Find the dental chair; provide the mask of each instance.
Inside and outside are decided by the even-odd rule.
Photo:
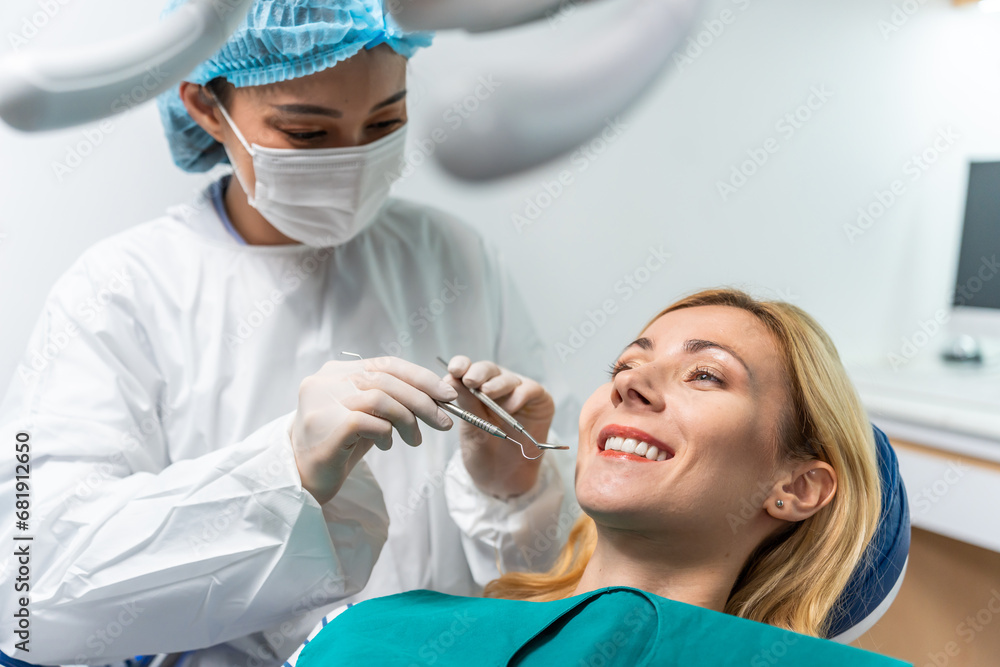
[[[879,620],[893,602],[902,584],[908,560],[910,541],[910,516],[905,488],[899,472],[897,459],[886,435],[878,427],[874,427],[882,492],[882,509],[878,528],[860,564],[855,571],[832,614],[832,621],[828,635],[830,639],[842,643],[849,643],[859,638]]]

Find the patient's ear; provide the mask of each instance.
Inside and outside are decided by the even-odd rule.
[[[830,465],[821,461],[813,460],[796,464],[790,468],[784,478],[775,485],[774,490],[768,500],[765,508],[769,515],[775,518],[791,522],[801,521],[807,519],[831,502],[837,490],[837,474]]]

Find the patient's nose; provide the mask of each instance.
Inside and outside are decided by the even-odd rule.
[[[613,381],[612,396],[612,403],[616,408],[623,404],[629,408],[646,411],[662,411],[666,405],[662,395],[649,381],[650,371],[648,364],[639,368],[620,371]]]

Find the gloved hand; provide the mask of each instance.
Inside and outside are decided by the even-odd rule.
[[[460,425],[460,434],[464,463],[475,484],[486,493],[502,499],[506,499],[529,491],[536,483],[542,459],[529,460],[524,457],[537,457],[541,452],[527,438],[496,415],[468,391],[467,387],[480,390],[523,425],[538,442],[546,442],[555,411],[553,399],[538,382],[503,368],[490,361],[472,362],[467,356],[456,356],[450,360],[445,380],[458,391],[458,406],[498,426],[513,438],[524,445],[525,456],[515,443],[497,438],[463,421]]]
[[[407,361],[392,356],[360,361],[329,362],[317,373],[305,379],[300,386],[298,406],[290,432],[293,451],[303,487],[322,505],[334,497],[349,473],[373,445],[383,450],[391,449],[394,427],[409,446],[419,446],[422,441],[417,419],[438,430],[449,430],[453,424],[451,418],[435,404],[434,400],[453,401],[458,397],[457,391],[437,377],[434,372]]]

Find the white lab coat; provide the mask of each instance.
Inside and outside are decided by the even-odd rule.
[[[31,521],[31,559],[30,653],[14,650],[12,581],[17,565],[7,552],[1,559],[4,587],[0,600],[0,649],[9,656],[37,664],[108,663],[139,654],[187,652],[182,667],[278,665],[297,648],[319,618],[338,603],[419,588],[470,596],[502,569],[545,568],[559,549],[531,550],[558,520],[564,485],[548,455],[535,489],[506,503],[484,495],[474,486],[459,459],[457,429],[444,435],[422,425],[423,446],[411,449],[398,439],[391,452],[371,451],[334,500],[322,507],[301,487],[287,435],[300,381],[346,350],[370,358],[391,353],[436,370],[434,357],[467,354],[537,377],[542,351],[522,303],[493,253],[476,233],[438,211],[392,199],[375,224],[347,245],[328,250],[240,245],[225,231],[206,193],[193,204],[104,241],[88,251],[55,285],[0,411],[1,441],[11,443],[19,430],[31,435]],[[13,466],[2,466],[0,540],[12,545]]]

